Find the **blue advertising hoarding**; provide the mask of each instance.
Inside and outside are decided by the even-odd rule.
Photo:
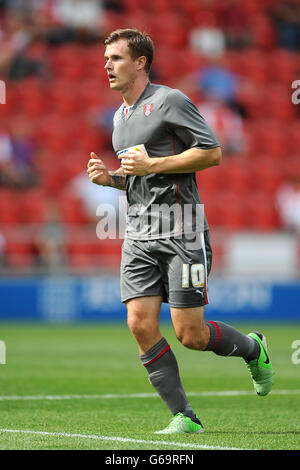
[[[0,278],[0,321],[31,321],[58,323],[101,321],[113,322],[126,320],[126,309],[120,300],[120,293],[119,278],[115,276],[74,277],[70,276],[47,276],[27,278]],[[216,319],[226,321],[241,322],[245,321],[300,322],[300,281],[280,282],[267,282],[243,279],[239,280],[211,279],[209,286],[209,298],[210,302],[206,309],[206,319]],[[164,304],[161,313],[161,320],[167,322],[170,318],[168,305]]]

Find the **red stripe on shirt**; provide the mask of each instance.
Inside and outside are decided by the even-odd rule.
[[[173,152],[173,155],[175,155],[175,148],[172,134],[171,136],[171,140]]]
[[[157,356],[145,364],[143,365],[146,367],[153,363],[155,361],[164,354],[170,349],[170,345],[168,344]]]
[[[179,210],[180,217],[179,222],[179,227],[180,235],[182,231],[181,222],[181,211],[180,200],[178,188],[178,181],[177,176],[175,176],[175,180],[176,192],[177,199]],[[173,155],[175,155],[175,148],[172,134],[171,136],[171,142],[173,151]]]

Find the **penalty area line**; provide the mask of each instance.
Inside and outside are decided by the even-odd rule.
[[[127,443],[142,444],[151,445],[172,446],[192,449],[211,450],[250,450],[243,448],[228,447],[218,446],[212,446],[204,444],[203,445],[183,442],[172,441],[156,440],[147,440],[141,439],[125,438],[117,436],[108,436],[88,434],[75,433],[53,432],[42,431],[26,430],[4,429],[0,429],[0,433],[23,434],[38,435],[42,436],[70,438],[91,439],[103,441],[111,441],[123,443]]]

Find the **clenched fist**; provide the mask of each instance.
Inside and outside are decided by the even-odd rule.
[[[98,156],[93,152],[91,152],[90,157],[90,159],[87,165],[87,172],[89,177],[92,182],[99,185],[106,186],[108,183],[108,171],[106,166]]]

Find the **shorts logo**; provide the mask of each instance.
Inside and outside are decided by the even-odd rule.
[[[147,118],[150,114],[153,108],[153,104],[146,104],[144,107],[144,113],[146,117],[147,115]]]

